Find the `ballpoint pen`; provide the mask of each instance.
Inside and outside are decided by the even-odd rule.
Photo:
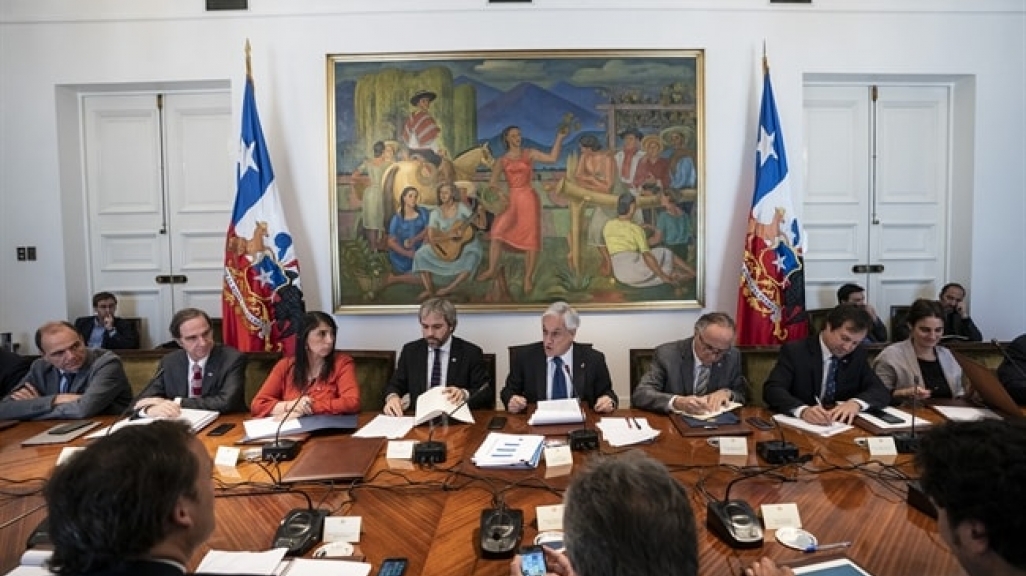
[[[805,548],[804,548],[803,552],[808,553],[839,548],[846,548],[851,546],[852,542],[848,541],[841,542],[826,544],[814,544]]]
[[[630,418],[634,425],[638,430],[641,430],[642,428],[640,425],[640,424],[636,418],[634,417],[632,417]]]

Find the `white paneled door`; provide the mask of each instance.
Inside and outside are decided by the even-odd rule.
[[[806,85],[804,89],[804,220],[809,240],[806,262],[807,305],[810,309],[832,307],[836,302],[836,288],[850,281],[866,287],[869,299],[887,323],[890,306],[907,304],[919,297],[935,298],[945,279],[949,236],[947,223],[950,188],[949,88],[945,86],[837,85]]]
[[[198,307],[219,318],[225,234],[234,200],[233,159],[230,154],[231,122],[230,92],[216,92],[83,96],[83,135],[90,291],[108,290],[119,295],[119,315],[144,318],[143,346],[152,346],[170,339],[167,328],[174,311],[184,307]]]

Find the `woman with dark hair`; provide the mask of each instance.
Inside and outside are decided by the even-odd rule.
[[[498,189],[500,174],[505,176],[508,186],[509,205],[506,210],[496,216],[491,229],[488,269],[477,277],[478,282],[492,279],[496,273],[503,245],[525,252],[525,269],[523,283],[524,293],[528,295],[533,289],[534,274],[541,245],[541,206],[539,198],[532,184],[534,162],[553,163],[559,158],[562,142],[568,132],[567,128],[561,128],[549,153],[543,153],[536,149],[522,147],[522,137],[520,128],[516,126],[507,126],[501,136],[508,153],[497,159],[498,171],[493,167],[491,185],[492,189]]]
[[[360,410],[360,395],[354,360],[349,356],[334,349],[337,326],[333,318],[326,313],[315,311],[304,314],[301,332],[297,335],[296,356],[283,358],[277,363],[252,401],[251,412],[254,417],[273,416],[277,418],[292,418],[315,414],[338,414],[355,413]]]
[[[423,244],[430,215],[425,207],[418,205],[419,190],[412,186],[408,186],[401,191],[398,212],[393,215],[389,224],[388,235],[389,258],[395,275],[406,275],[412,271],[414,253]]]
[[[910,400],[913,396],[920,400],[931,398],[955,398],[963,396],[965,392],[962,382],[962,370],[948,348],[938,345],[944,333],[944,311],[939,302],[919,298],[911,305],[906,320],[910,333],[908,339],[887,346],[876,358],[873,365],[876,374],[891,392],[893,400],[897,402]]]

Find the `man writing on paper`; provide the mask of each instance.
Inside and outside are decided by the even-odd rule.
[[[829,312],[824,330],[801,341],[790,342],[782,346],[777,361],[764,386],[763,397],[768,407],[775,411],[797,417],[815,425],[827,425],[837,420],[850,424],[858,413],[869,408],[883,408],[890,403],[890,393],[867,363],[867,350],[861,345],[871,324],[871,317],[862,307],[845,304],[836,307]]]
[[[407,407],[415,410],[418,396],[430,387],[445,386],[444,392],[451,403],[459,404],[467,400],[470,409],[489,409],[494,407],[494,389],[490,379],[481,348],[453,335],[458,322],[456,307],[445,298],[432,298],[422,304],[418,314],[423,338],[405,344],[400,354],[397,368],[385,389],[385,400],[384,413],[391,416],[401,416]],[[488,387],[471,399],[471,394],[483,386]],[[403,397],[409,395],[405,403]]]
[[[1026,489],[1026,425],[1021,421],[1001,421],[988,419],[974,422],[950,422],[925,433],[916,456],[916,464],[921,473],[920,484],[938,510],[937,525],[942,538],[970,576],[1026,575],[1026,549],[1021,544],[1026,529]]]
[[[195,308],[186,308],[177,312],[172,318],[169,329],[172,336],[182,349],[169,353],[161,359],[156,375],[136,400],[135,407],[142,415],[154,417],[177,417],[183,408],[209,410],[224,413],[245,411],[245,380],[246,356],[234,348],[215,344],[213,340],[212,323],[206,312]]]
[[[183,422],[161,421],[148,426],[130,426],[97,440],[56,468],[44,489],[49,516],[50,537],[55,547],[48,567],[54,572],[64,576],[180,576],[186,573],[186,564],[211,534],[215,525],[212,461],[203,445]]]
[[[554,302],[542,316],[542,342],[514,347],[511,352],[511,367],[500,397],[510,413],[524,412],[528,404],[547,399],[578,398],[587,402],[598,413],[608,413],[616,409],[618,400],[614,391],[604,355],[587,344],[579,344],[574,341],[581,320],[575,309],[565,302]]]
[[[716,410],[732,401],[744,404],[745,400],[745,385],[742,377],[740,352],[733,347],[735,323],[727,313],[711,312],[701,316],[695,324],[692,337],[658,346],[648,371],[642,378],[631,397],[633,407],[661,413],[678,412],[701,414]]]
[[[77,419],[87,418],[99,414],[120,414],[130,405],[132,392],[120,358],[112,352],[103,349],[87,348],[75,328],[67,322],[53,321],[45,324],[36,331],[35,344],[42,352],[42,357],[34,361],[22,382],[0,402],[0,419],[24,420]]]

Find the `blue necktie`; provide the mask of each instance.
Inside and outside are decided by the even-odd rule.
[[[822,402],[825,405],[829,405],[834,403],[834,398],[836,390],[836,376],[838,365],[838,360],[836,356],[831,356],[825,384]]]
[[[567,385],[564,370],[564,365],[562,359],[559,357],[553,357],[554,371],[552,381],[552,395],[551,399],[563,399],[568,398]]]
[[[60,393],[63,394],[68,393],[68,392],[75,377],[76,373],[68,372],[62,372],[60,383]]]
[[[430,386],[431,388],[439,386],[441,383],[441,352],[440,348],[433,348],[434,356],[430,380]]]

